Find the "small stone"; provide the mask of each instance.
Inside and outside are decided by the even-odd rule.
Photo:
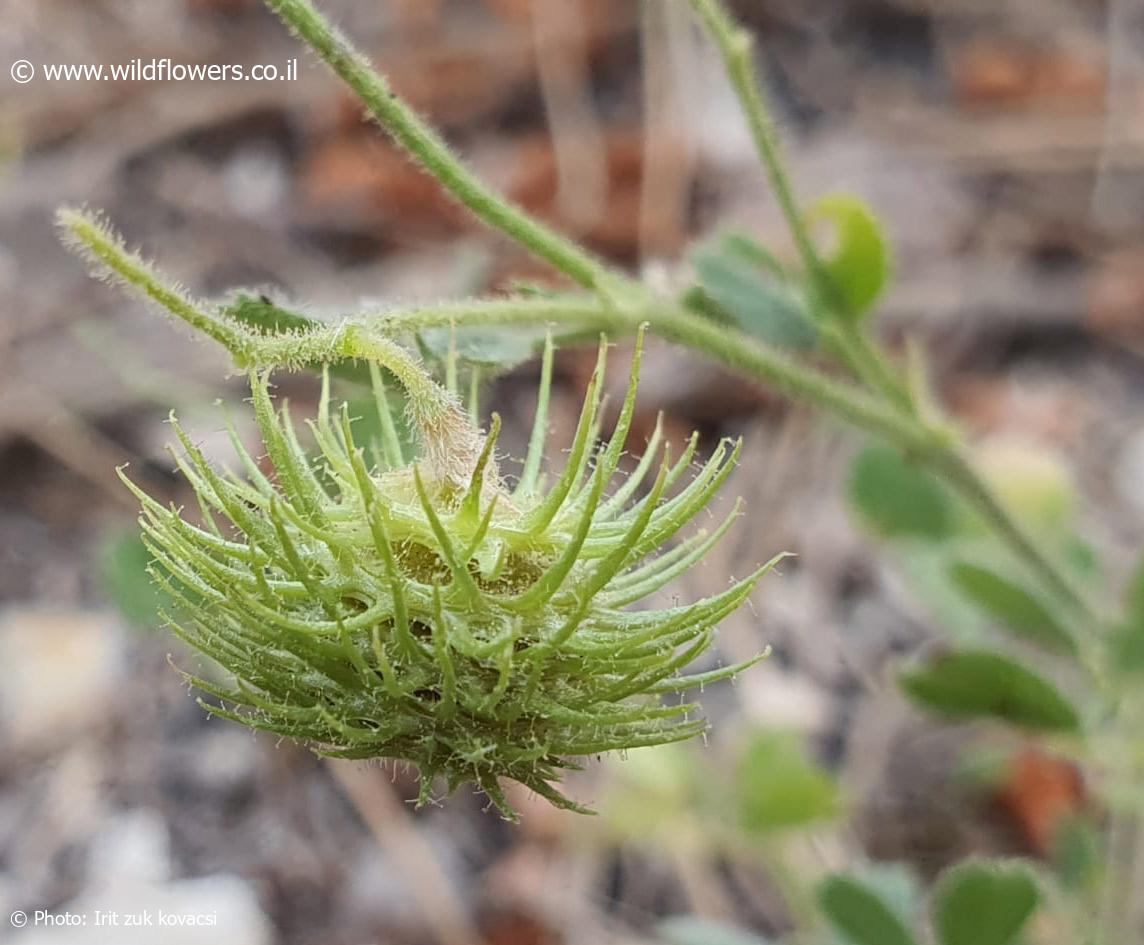
[[[0,660],[6,671],[5,685],[0,690],[0,726],[9,744],[19,750],[50,748],[101,723],[116,697],[123,666],[121,629],[116,620],[106,613],[12,607],[0,614]]]

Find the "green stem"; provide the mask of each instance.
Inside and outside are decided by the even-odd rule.
[[[917,407],[907,381],[898,375],[881,350],[870,342],[869,338],[854,322],[844,321],[838,326],[841,333],[841,349],[858,377],[885,396],[899,409],[909,414],[916,414]]]
[[[846,307],[820,257],[794,193],[778,133],[755,69],[752,36],[735,22],[718,0],[691,0],[692,6],[702,20],[718,49],[747,122],[758,154],[815,292],[835,315],[844,313]],[[827,333],[836,352],[861,380],[882,393],[904,412],[913,413],[914,409],[909,390],[882,355],[853,323],[843,318],[834,318],[836,330]]]
[[[945,436],[882,406],[865,392],[798,361],[758,341],[722,327],[671,304],[642,300],[638,304],[604,305],[589,299],[529,299],[446,304],[429,309],[387,313],[376,317],[370,324],[383,332],[416,331],[432,327],[472,325],[480,326],[558,323],[579,326],[612,334],[630,334],[646,321],[665,339],[707,354],[739,372],[768,383],[787,395],[808,401],[869,432],[889,438],[905,450],[930,454]]]
[[[1092,631],[1099,620],[1096,609],[1087,601],[1086,596],[1041,549],[1033,538],[1012,516],[963,455],[955,450],[947,450],[928,459],[930,467],[959,492],[977,511],[998,536],[1020,557],[1055,596],[1072,607],[1078,616],[1091,626],[1087,628]]]
[[[865,430],[888,438],[906,450],[929,453],[941,442],[944,434],[936,434],[917,423],[890,410],[853,385],[839,381],[760,342],[697,317],[678,307],[666,307],[638,313],[642,321],[645,317],[656,332],[666,339],[705,353],[727,366],[756,380],[765,382],[788,396],[808,401]]]
[[[717,0],[689,0],[718,47],[734,89],[739,99],[758,153],[805,266],[817,282],[829,283],[793,193],[775,126],[755,73],[752,51],[753,43],[749,33],[737,25]]]
[[[219,342],[232,352],[241,347],[243,329],[219,319],[190,298],[180,289],[164,279],[143,258],[128,250],[122,240],[97,214],[63,206],[56,212],[56,223],[62,234],[63,241],[89,260],[98,275],[108,275],[134,292],[138,292],[209,337]]]
[[[481,451],[482,439],[454,396],[434,381],[419,360],[392,339],[356,325],[316,326],[307,331],[265,335],[234,322],[202,302],[195,301],[165,280],[139,256],[127,250],[120,238],[93,213],[61,208],[56,219],[67,240],[98,267],[212,339],[224,345],[241,367],[299,366],[362,358],[383,366],[394,375],[406,391],[409,410],[423,442],[431,473],[437,478],[466,479]]]
[[[689,0],[717,46],[749,126],[759,156],[814,288],[836,315],[845,312],[831,278],[826,272],[794,195],[777,131],[755,72],[751,36],[734,21],[719,0]],[[954,447],[924,450],[919,457],[950,481],[1022,559],[1037,573],[1047,587],[1086,617],[1093,618],[1093,611],[1062,571],[1049,560]],[[931,429],[917,417],[917,409],[907,383],[894,370],[880,350],[852,322],[835,318],[827,337],[834,349],[861,380],[883,395],[914,433]]]
[[[384,77],[306,0],[265,0],[266,4],[354,91],[378,123],[437,181],[482,221],[502,232],[586,288],[601,290],[620,277],[610,274],[605,265],[575,243],[562,236],[491,190],[451,152],[444,139],[392,90]]]
[[[433,308],[387,313],[356,324],[317,327],[304,333],[268,335],[253,332],[196,302],[165,281],[92,214],[62,209],[57,218],[69,241],[100,266],[187,323],[223,344],[242,366],[301,365],[364,357],[390,368],[408,390],[418,422],[439,472],[460,475],[480,450],[473,425],[456,420],[463,415],[447,393],[426,376],[422,367],[391,339],[391,335],[456,324],[481,326],[562,323],[615,334],[633,333],[646,321],[664,338],[706,354],[734,370],[823,409],[870,433],[883,436],[931,467],[959,491],[1054,593],[1087,619],[1097,619],[1083,597],[1005,509],[960,453],[950,432],[878,402],[868,394],[746,336],[695,315],[678,306],[653,300],[646,293],[628,294],[612,305],[590,298],[495,300],[446,304]],[[450,449],[460,462],[449,462]]]

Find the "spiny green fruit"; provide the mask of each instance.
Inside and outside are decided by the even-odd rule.
[[[514,816],[497,779],[513,778],[562,807],[576,807],[550,784],[580,756],[686,739],[705,730],[693,704],[663,698],[735,674],[750,662],[689,676],[678,672],[709,649],[716,624],[742,604],[769,564],[708,600],[666,609],[627,610],[697,563],[730,527],[739,506],[710,534],[703,531],[662,550],[711,501],[733,467],[739,448],[723,442],[685,487],[673,489],[693,463],[696,437],[674,463],[664,454],[648,491],[638,496],[661,451],[658,425],[637,468],[608,496],[632,422],[639,369],[638,353],[614,435],[598,447],[605,350],[603,343],[565,467],[544,489],[541,475],[553,350],[548,342],[532,442],[519,479],[512,489],[499,472],[495,451],[500,419],[482,436],[456,398],[425,377],[401,376],[423,448],[416,462],[404,456],[379,370],[371,369],[381,443],[357,443],[347,406],[332,412],[327,377],[312,434],[321,456],[313,462],[301,445],[286,406],[274,409],[267,371],[251,373],[253,404],[272,472],[265,472],[230,429],[245,476],[214,469],[176,422],[182,449],[176,463],[198,496],[202,521],[195,525],[127,482],[142,502],[143,538],[155,560],[153,574],[177,600],[173,632],[228,671],[230,686],[187,675],[189,681],[215,699],[204,706],[217,715],[305,742],[324,756],[406,759],[420,768],[424,801],[436,776],[443,776],[450,791],[474,781],[506,816]]]

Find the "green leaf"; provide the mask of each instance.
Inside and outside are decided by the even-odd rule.
[[[786,279],[786,270],[778,259],[758,241],[743,233],[729,232],[722,237],[721,244],[724,252],[728,255],[751,263],[778,279],[782,280]]]
[[[430,329],[420,332],[419,337],[423,350],[436,360],[445,362],[453,345],[460,363],[488,367],[494,371],[506,371],[530,359],[544,343],[547,330],[544,326],[536,328],[515,326],[510,328],[486,327],[466,327]]]
[[[1095,548],[1090,544],[1075,536],[1070,536],[1066,539],[1062,554],[1063,561],[1076,573],[1078,577],[1087,582],[1094,582],[1099,579],[1101,572],[1101,564],[1099,556]]]
[[[1127,621],[1114,627],[1109,638],[1109,653],[1112,669],[1119,675],[1132,675],[1144,673],[1144,625]]]
[[[1110,638],[1110,655],[1112,667],[1116,673],[1123,675],[1144,674],[1144,560],[1143,558],[1129,581],[1125,597],[1125,616],[1122,622],[1113,628]]]
[[[872,529],[886,537],[911,536],[938,540],[949,536],[955,531],[955,517],[952,501],[938,481],[927,472],[907,462],[897,450],[879,444],[868,446],[857,456],[851,476],[850,495],[853,505]]]
[[[1128,619],[1144,629],[1144,557],[1142,557],[1136,567],[1128,586],[1126,596],[1125,603]]]
[[[900,678],[901,687],[913,700],[934,711],[957,718],[991,717],[1034,730],[1075,731],[1081,726],[1078,713],[1057,688],[1045,679],[1006,656],[993,651],[964,649],[942,654],[925,667],[903,673]]]
[[[841,315],[855,321],[871,308],[883,291],[891,276],[890,250],[880,221],[866,203],[851,195],[839,194],[826,196],[815,203],[809,214],[811,221],[826,219],[834,225],[837,235],[835,252],[822,262],[833,292],[842,306]]]
[[[768,945],[768,940],[730,925],[694,916],[675,916],[662,921],[657,930],[659,938],[667,945]]]
[[[838,810],[838,788],[827,773],[807,759],[796,737],[785,732],[760,732],[752,737],[740,762],[737,785],[740,801],[740,820],[746,830],[759,833],[800,826],[835,816]]]
[[[160,624],[159,609],[172,610],[174,599],[159,586],[148,571],[153,558],[134,529],[114,535],[104,544],[99,556],[99,570],[104,590],[127,621],[141,629],[156,629]]]
[[[300,314],[281,308],[265,295],[254,296],[244,293],[239,293],[232,304],[223,309],[223,314],[230,318],[257,329],[267,334],[277,334],[288,331],[309,331],[315,328],[321,327],[321,323]]]
[[[858,869],[852,869],[848,875],[860,882],[864,887],[878,895],[882,902],[892,909],[905,925],[910,926],[919,910],[920,890],[918,881],[909,867],[902,863],[886,862],[863,863]]]
[[[867,885],[850,876],[836,875],[825,880],[818,888],[818,900],[820,907],[836,931],[843,936],[849,945],[916,945],[916,940],[892,907]]]
[[[1042,645],[1055,648],[1075,655],[1077,651],[1076,643],[1071,634],[1045,605],[1026,589],[989,569],[969,562],[957,562],[950,568],[950,576],[953,582],[965,595],[999,623],[1017,635]]]
[[[978,860],[960,864],[947,872],[939,882],[935,895],[934,918],[940,945],[1012,945],[1036,909],[1040,896],[1035,882],[1028,869],[1021,865]]]
[[[1125,617],[1113,627],[1109,639],[1109,661],[1113,673],[1122,676],[1144,675],[1144,557],[1142,557],[1125,590]]]
[[[1065,820],[1053,833],[1052,861],[1056,874],[1064,887],[1076,891],[1091,890],[1098,883],[1105,860],[1101,846],[1101,833],[1090,818],[1082,816],[1074,816]]]
[[[678,743],[632,750],[621,759],[614,757],[606,762],[615,776],[600,811],[602,824],[608,832],[623,843],[643,845],[672,845],[681,826],[686,827],[702,806],[702,784],[698,777],[694,757],[687,747]]]
[[[269,335],[287,332],[306,333],[326,326],[319,321],[281,307],[264,295],[253,296],[246,293],[239,293],[231,304],[222,308],[222,315]],[[370,382],[368,371],[364,365],[350,362],[340,362],[329,366],[330,375],[361,385],[368,386]],[[310,367],[321,368],[316,363]]]
[[[691,257],[706,302],[715,307],[715,314],[740,326],[744,331],[774,346],[797,351],[811,350],[817,345],[818,332],[808,316],[803,303],[783,280],[780,267],[763,247],[743,236],[727,235],[717,242],[699,247]]]

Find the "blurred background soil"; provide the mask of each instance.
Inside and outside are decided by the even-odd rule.
[[[573,780],[574,794],[605,812],[587,821],[518,794],[524,823],[510,827],[468,792],[415,814],[416,777],[405,769],[332,768],[301,749],[205,716],[167,662],[198,665],[154,620],[125,618],[110,596],[136,504],[114,475],[120,463],[158,495],[187,501],[164,448],[172,406],[212,456],[228,454],[216,397],[239,405],[244,389],[222,353],[90,278],[54,237],[51,214],[63,202],[101,207],[144,252],[201,296],[252,286],[323,316],[552,281],[518,250],[474,225],[399,154],[256,0],[0,0],[0,61],[104,63],[167,57],[181,63],[301,63],[296,83],[0,83],[0,916],[14,909],[217,910],[229,945],[318,945],[482,941],[495,945],[652,941],[659,917],[695,911],[773,934],[791,924],[767,865],[697,855],[690,824],[662,820],[633,835],[610,800],[646,790],[639,763],[605,759]],[[736,6],[755,31],[801,195],[856,191],[883,214],[896,249],[897,284],[881,308],[879,329],[897,344],[909,333],[930,352],[937,392],[968,430],[987,444],[1020,444],[1055,457],[1079,485],[1084,532],[1115,576],[1144,535],[1144,17],[1130,0],[745,0]],[[818,870],[862,855],[909,861],[925,875],[970,850],[1044,851],[1046,825],[1081,802],[1075,773],[1032,750],[996,793],[968,791],[952,768],[969,731],[921,723],[887,684],[893,660],[932,639],[935,620],[900,568],[854,525],[842,495],[856,437],[684,352],[653,344],[639,401],[642,437],[663,409],[674,441],[699,428],[709,450],[721,435],[745,435],[745,458],[725,492],[746,497],[749,512],[715,556],[671,592],[684,600],[715,591],[782,549],[797,553],[723,629],[721,656],[741,659],[770,643],[776,655],[735,682],[704,693],[713,734],[686,756],[712,782],[728,778],[737,740],[749,725],[795,731],[853,799],[848,818],[788,852]],[[613,260],[667,286],[686,279],[688,245],[729,225],[783,249],[786,240],[724,78],[681,4],[604,0],[323,0],[338,22],[496,187]],[[506,442],[520,455],[531,419],[535,364],[500,379],[486,398],[506,419]],[[594,354],[562,352],[553,418],[558,441],[567,442]],[[28,934],[19,942],[116,942],[91,930]],[[281,379],[301,416],[316,392],[305,379]],[[215,941],[185,929],[163,941]],[[621,345],[612,385],[626,383]]]

